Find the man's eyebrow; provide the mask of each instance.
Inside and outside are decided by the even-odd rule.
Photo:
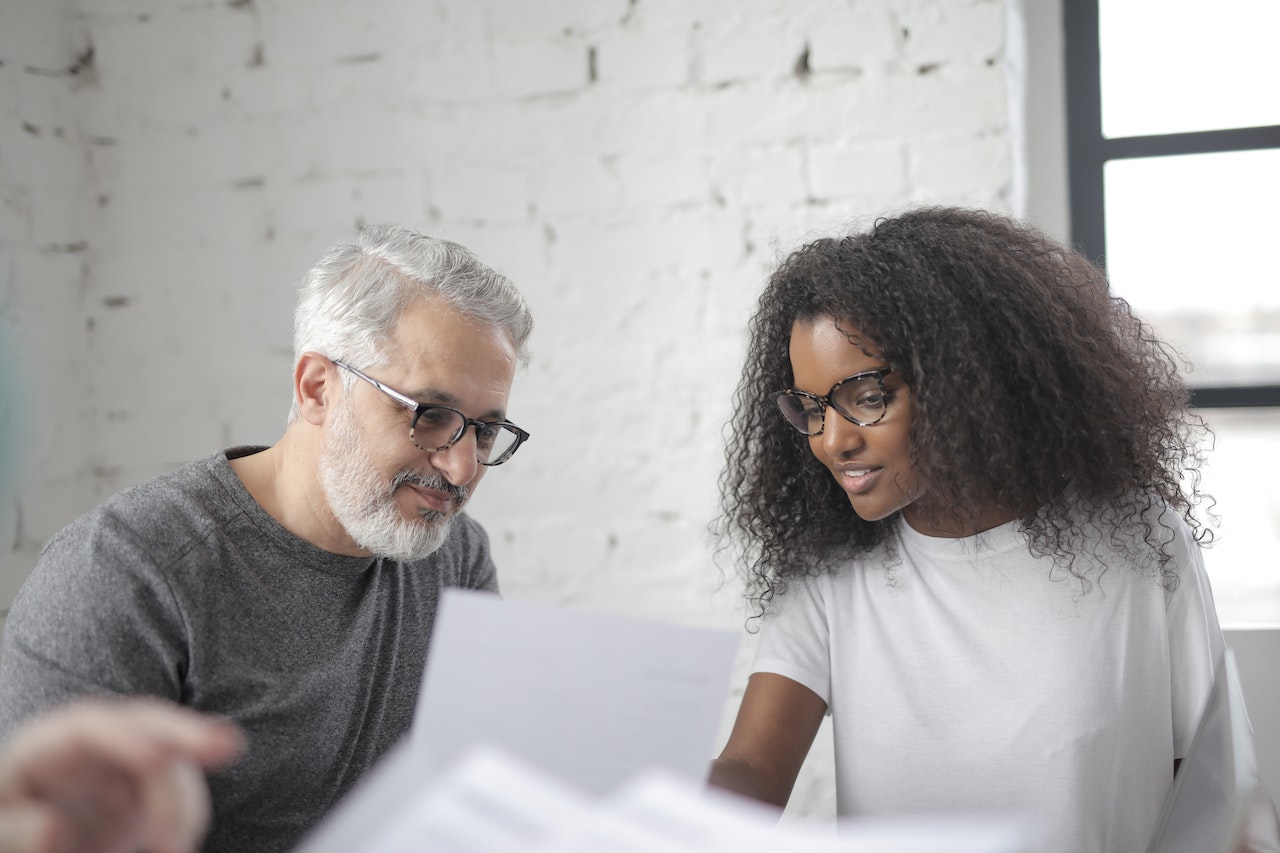
[[[425,388],[403,393],[424,405],[444,405],[461,410],[460,400],[456,395],[449,392],[433,388]],[[505,411],[501,409],[493,409],[476,417],[479,420],[505,420],[506,416]]]

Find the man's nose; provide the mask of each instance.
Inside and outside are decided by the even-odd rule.
[[[432,465],[453,485],[462,486],[471,482],[475,477],[480,466],[477,457],[476,435],[473,427],[469,426],[454,444],[443,450],[433,451],[430,455]]]

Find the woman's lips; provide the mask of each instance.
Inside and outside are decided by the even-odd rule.
[[[838,469],[838,479],[843,489],[852,494],[858,494],[863,493],[873,488],[884,468],[872,466],[846,466]]]

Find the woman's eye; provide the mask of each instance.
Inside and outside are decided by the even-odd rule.
[[[877,409],[884,406],[887,402],[887,395],[879,391],[862,393],[857,399],[856,405],[860,408],[871,409]]]

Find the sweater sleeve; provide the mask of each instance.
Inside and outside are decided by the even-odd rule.
[[[0,651],[0,736],[8,736],[24,719],[79,696],[150,694],[180,701],[187,660],[185,623],[165,580],[161,567],[129,528],[118,518],[100,509],[78,519],[51,540],[16,597],[6,623]]]

